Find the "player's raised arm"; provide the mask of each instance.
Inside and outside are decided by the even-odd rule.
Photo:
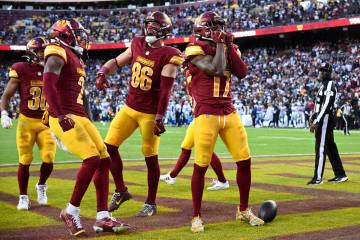
[[[16,77],[17,76],[16,71],[12,74],[16,74],[16,76],[15,75],[12,76],[11,70],[10,72],[10,79],[7,85],[1,98],[1,106],[0,104],[1,112],[1,124],[3,128],[9,128],[12,126],[12,122],[10,117],[8,115],[7,108],[8,110],[10,100],[11,98],[15,93],[19,85],[20,80]]]
[[[233,39],[234,37],[232,33],[226,33],[225,44],[226,42],[227,47],[228,61],[229,67],[234,75],[240,79],[244,78],[246,75],[248,68],[247,66],[241,58],[241,53],[237,46],[233,44]]]
[[[125,65],[130,63],[132,56],[131,47],[129,47],[122,53],[115,58],[113,59],[108,60],[100,69],[97,73],[96,76],[96,85],[97,89],[102,90],[103,90],[109,86],[107,81],[106,76],[109,75],[113,74],[117,69],[122,67]]]
[[[197,66],[200,70],[204,71],[207,75],[214,76],[223,76],[225,75],[226,63],[225,52],[224,47],[225,33],[221,31],[217,31],[213,32],[212,37],[212,38],[215,43],[216,41],[216,53],[214,57],[213,57],[209,55],[198,55],[191,59],[191,63]]]

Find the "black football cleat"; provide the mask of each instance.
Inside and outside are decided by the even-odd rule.
[[[118,209],[122,203],[126,201],[131,199],[132,197],[132,195],[127,190],[123,192],[115,192],[113,195],[109,205],[109,212],[112,212]]]
[[[333,178],[328,180],[328,182],[335,183],[339,183],[348,181],[348,177],[346,176],[337,176],[339,177],[335,177]]]
[[[308,185],[319,185],[323,184],[323,180],[322,179],[318,179],[314,178],[310,180],[307,184]]]

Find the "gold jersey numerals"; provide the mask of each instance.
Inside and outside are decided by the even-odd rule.
[[[85,78],[82,76],[80,76],[78,83],[79,87],[80,85],[81,87],[79,94],[77,98],[77,103],[83,105],[83,100],[84,86]]]
[[[29,91],[31,96],[32,96],[32,99],[28,100],[28,108],[35,111],[40,109],[41,110],[46,110],[46,100],[42,88],[38,86],[32,86]]]
[[[230,72],[225,72],[226,78],[226,83],[224,88],[223,93],[221,97],[228,97],[230,90],[230,86],[231,76]],[[220,97],[220,78],[219,76],[214,76],[214,83],[213,96],[216,97]]]
[[[147,66],[143,66],[138,62],[134,62],[133,67],[132,65],[131,85],[132,87],[136,88],[140,87],[141,90],[148,91],[151,89],[152,81],[152,79],[150,78],[153,74],[153,69]]]

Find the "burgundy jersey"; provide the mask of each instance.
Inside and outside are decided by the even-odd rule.
[[[192,77],[191,80],[191,93],[196,103],[194,114],[196,117],[202,114],[223,115],[229,114],[235,111],[235,109],[232,103],[231,84],[231,73],[229,70],[225,71],[225,76],[209,76],[190,62],[192,58],[199,55],[206,55],[215,56],[216,50],[216,46],[206,42],[199,40],[188,45],[185,51],[186,56],[190,73]]]
[[[161,73],[164,66],[168,64],[181,65],[183,62],[183,58],[180,51],[178,49],[168,46],[163,46],[159,48],[150,48],[143,37],[136,37],[132,40],[131,47],[132,54],[131,69],[131,76],[128,95],[126,102],[126,105],[137,111],[150,114],[156,114],[158,105],[161,77]]]
[[[43,113],[46,108],[46,101],[44,96],[43,87],[43,67],[39,65],[32,63],[24,62],[20,62],[11,66],[9,73],[9,78],[16,78],[20,80],[18,89],[20,97],[20,113],[28,117],[32,118],[36,118],[40,119],[42,117]]]
[[[56,87],[61,101],[61,106],[64,114],[72,114],[80,116],[88,116],[84,108],[83,103],[84,82],[86,77],[85,66],[82,60],[70,48],[60,44],[49,44],[45,49],[45,62],[50,55],[55,55],[63,59],[65,64],[62,69],[60,74],[58,83]],[[55,116],[52,111],[51,105],[49,107],[49,112],[51,116]]]

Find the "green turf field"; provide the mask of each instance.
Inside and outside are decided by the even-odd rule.
[[[312,187],[305,185],[313,173],[313,156],[314,142],[313,135],[303,129],[259,129],[247,128],[250,146],[254,156],[252,168],[252,184],[250,201],[255,213],[263,200],[274,199],[279,207],[278,215],[274,221],[262,227],[255,228],[234,220],[239,197],[236,182],[235,166],[229,158],[222,158],[225,175],[230,182],[230,188],[222,191],[212,191],[206,190],[215,174],[210,168],[207,172],[203,200],[203,219],[205,223],[205,233],[195,234],[190,232],[191,211],[192,207],[190,186],[192,170],[192,164],[188,164],[179,175],[175,185],[170,185],[160,182],[157,199],[159,213],[151,218],[137,218],[133,215],[140,209],[147,195],[146,168],[143,161],[124,161],[124,178],[133,197],[131,201],[126,202],[112,215],[132,225],[132,229],[122,236],[108,235],[95,235],[91,228],[96,211],[95,191],[92,183],[82,202],[81,211],[83,224],[90,238],[107,239],[209,239],[299,239],[360,239],[360,145],[360,133],[353,131],[351,136],[345,136],[340,132],[336,132],[335,137],[340,152],[353,154],[343,154],[342,159],[350,181],[340,184],[330,184],[325,181],[323,185]],[[68,201],[74,182],[79,163],[55,165],[53,174],[48,181],[49,206],[41,207],[37,205],[34,185],[36,184],[39,166],[32,166],[28,192],[32,205],[31,212],[20,212],[16,210],[18,192],[16,166],[6,167],[0,165],[0,214],[3,216],[0,221],[0,239],[69,239],[69,236],[58,216],[60,209],[64,207]],[[167,173],[175,163],[186,128],[168,128],[160,143],[161,173]],[[8,130],[0,129],[0,163],[17,163],[17,155],[15,141],[15,128]],[[139,134],[135,133],[121,149],[122,157],[128,159],[141,159]],[[56,157],[57,161],[77,160],[77,158],[59,150]],[[334,177],[330,165],[327,161],[324,176],[325,180]],[[216,150],[220,156],[229,156],[220,140]],[[96,124],[104,136],[108,125]],[[311,154],[300,156],[258,156],[261,155],[285,155],[287,154]],[[110,192],[115,188],[111,180]],[[39,162],[37,152],[35,162]]]
[[[289,154],[314,154],[314,135],[310,133],[307,129],[284,129],[262,128],[247,128],[248,137],[252,155],[266,155]],[[167,131],[161,138],[161,142],[159,156],[161,158],[177,158],[182,140],[185,134],[186,127],[167,127]],[[16,123],[15,121],[12,129],[0,129],[0,164],[16,164],[18,160],[15,141],[16,129]],[[360,132],[354,130],[352,135],[346,137],[339,131],[335,133],[335,139],[340,152],[344,153],[351,152],[360,152]],[[141,148],[141,140],[138,130],[124,144],[120,149],[123,159],[142,159]],[[76,156],[71,155],[59,150],[56,156],[56,161],[78,160]],[[219,137],[216,152],[221,156],[228,158],[229,154]],[[102,134],[105,138],[109,124],[95,123]],[[33,148],[35,153],[34,162],[40,162],[37,147]]]

